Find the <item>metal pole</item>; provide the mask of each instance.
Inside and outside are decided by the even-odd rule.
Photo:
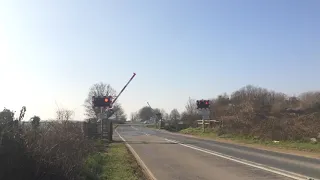
[[[201,109],[202,115],[202,123],[203,129],[203,133],[205,133],[205,126],[204,113],[205,110],[203,109]]]
[[[100,113],[101,127],[101,139],[103,139],[103,113],[102,115],[103,111],[103,107],[101,107],[100,109]]]
[[[205,133],[205,123],[204,118],[202,118],[203,128],[203,133]]]
[[[112,140],[113,129],[113,125],[112,121],[110,121],[108,122],[109,126],[108,131],[109,129],[108,135],[108,139],[110,143]]]

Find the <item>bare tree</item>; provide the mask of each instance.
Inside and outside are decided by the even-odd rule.
[[[180,114],[177,109],[173,109],[170,113],[170,120],[175,122],[179,120],[180,120]]]
[[[144,107],[139,110],[139,116],[142,121],[146,121],[150,119],[150,118],[154,116],[154,114],[151,108],[147,106]]]
[[[138,112],[135,112],[131,113],[131,121],[133,122],[137,122],[139,118],[139,116]]]
[[[56,119],[59,120],[63,120],[64,119],[64,115],[63,111],[59,109],[59,110],[56,111]]]
[[[73,118],[74,112],[74,111],[67,109],[60,109],[56,111],[57,120],[66,121],[71,120]]]
[[[85,115],[89,118],[95,118],[99,117],[97,115],[99,112],[92,107],[92,96],[116,96],[116,91],[112,88],[110,84],[106,84],[106,83],[101,82],[93,85],[92,86],[89,90],[89,92],[87,98],[86,98],[84,103],[85,111]]]
[[[181,120],[183,121],[187,124],[191,126],[195,125],[196,122],[194,121],[200,119],[201,117],[198,113],[196,102],[196,100],[192,99],[189,97],[187,104],[185,107],[186,108],[185,112],[181,113]]]
[[[305,108],[314,108],[315,106],[316,105],[320,103],[320,92],[315,92],[309,91],[311,92],[307,92],[303,93],[299,96],[301,100],[301,105]]]
[[[112,117],[110,118],[115,118],[115,120],[119,122],[119,121],[123,123],[127,120],[127,117],[122,107],[120,107],[122,106],[118,104],[115,108],[114,106],[114,113]]]
[[[162,114],[162,118],[165,120],[169,120],[170,118],[168,113],[163,109],[161,109],[160,113]]]
[[[198,114],[197,113],[197,108],[196,101],[193,99],[189,98],[189,99],[186,106],[185,105],[186,111],[186,113],[192,115]]]
[[[220,118],[218,117],[223,116],[227,115],[228,112],[230,112],[230,107],[233,107],[231,106],[230,105],[230,101],[229,96],[225,93],[221,95],[220,95],[216,98],[211,100],[210,107],[210,114],[211,118]]]
[[[71,120],[73,118],[74,112],[74,111],[66,109],[64,109],[64,120]]]
[[[33,129],[37,129],[38,128],[40,124],[40,120],[41,120],[39,116],[34,116],[30,119],[32,126]]]
[[[14,114],[16,114],[12,111],[8,109],[4,108],[4,110],[0,112],[0,126],[10,124],[13,120],[14,122]]]
[[[153,110],[155,114],[160,113],[161,113],[161,110],[158,108],[154,108]]]

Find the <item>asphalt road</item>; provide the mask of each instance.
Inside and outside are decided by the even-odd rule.
[[[262,179],[269,180],[281,180],[294,179],[305,180],[309,178],[320,179],[320,160],[297,156],[261,150],[237,145],[218,142],[211,140],[205,140],[174,134],[164,131],[151,129],[140,126],[135,126],[121,125],[117,127],[114,139],[119,141],[124,140],[129,144],[154,178],[158,180],[219,180],[223,179],[250,180],[258,180]]]

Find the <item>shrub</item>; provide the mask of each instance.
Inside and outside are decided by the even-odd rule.
[[[10,117],[13,117],[12,112],[7,110],[4,112],[0,112],[0,130],[1,134],[0,159],[0,179],[16,180],[21,179],[26,179],[55,180],[53,179],[66,180],[81,179],[79,173],[82,169],[84,164],[84,160],[89,154],[95,150],[93,144],[90,140],[86,139],[79,124],[67,121],[58,121],[43,123],[39,127],[38,119],[33,119],[32,126],[19,124]],[[15,124],[20,125],[16,128]]]
[[[219,96],[212,101],[211,110],[211,115],[212,119],[218,119],[222,121],[223,125],[218,132],[221,134],[226,133],[253,136],[258,136],[262,139],[285,140],[302,140],[308,137],[316,137],[319,132],[320,126],[319,122],[320,106],[320,92],[306,92],[297,97],[290,97],[282,93],[272,91],[262,88],[249,85],[234,92],[229,96],[225,94]]]

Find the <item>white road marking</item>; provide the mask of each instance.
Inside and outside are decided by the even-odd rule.
[[[138,131],[140,130],[136,128],[132,126],[131,125],[132,128]]]
[[[132,147],[120,134],[116,129],[115,131],[119,137],[120,137],[122,141],[124,141],[126,145],[131,152],[134,156],[140,165],[142,169],[143,168],[152,180],[157,180],[153,174],[142,160]]]
[[[267,166],[249,161],[243,159],[237,158],[230,156],[226,155],[216,152],[206,149],[195,146],[184,144],[183,144],[180,142],[173,140],[172,140],[165,138],[166,141],[175,143],[180,145],[186,147],[202,152],[213,155],[219,157],[229,160],[246,165],[257,168],[263,170],[280,175],[291,178],[295,180],[305,180],[310,179],[317,180],[314,178],[308,177],[298,174],[275,168]]]
[[[146,133],[141,130],[138,129],[138,128],[131,126],[132,128],[143,133],[147,136],[150,136],[150,134]]]

